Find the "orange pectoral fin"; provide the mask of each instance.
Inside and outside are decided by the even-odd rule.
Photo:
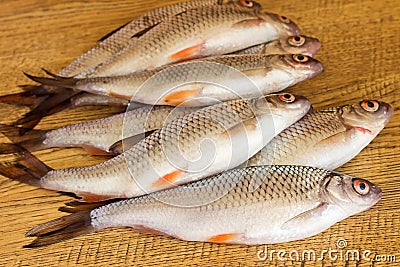
[[[217,243],[230,243],[233,241],[237,240],[240,235],[235,233],[231,234],[222,234],[210,237],[211,238],[206,239],[206,242]]]
[[[233,28],[248,28],[254,26],[258,26],[263,22],[265,22],[265,20],[261,18],[253,18],[255,19],[250,19],[241,21],[234,24],[233,23]]]
[[[191,90],[185,90],[171,93],[164,97],[163,101],[164,99],[165,104],[173,106],[177,106],[181,104],[187,100],[191,98],[192,98],[200,93],[202,89],[193,89]]]
[[[169,187],[173,186],[171,184],[175,182],[183,172],[184,171],[178,170],[177,170],[167,174],[160,178],[156,181],[152,183],[151,187],[154,188],[162,188]]]
[[[189,58],[193,58],[199,55],[204,46],[205,43],[203,41],[202,43],[186,48],[175,53],[169,56],[169,59],[172,60],[177,61],[181,61]]]

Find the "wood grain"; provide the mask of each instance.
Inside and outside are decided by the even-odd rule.
[[[400,105],[399,89],[400,77],[400,6],[397,1],[354,0],[348,1],[337,0],[323,1],[308,0],[298,1],[262,0],[264,9],[290,17],[300,25],[304,34],[318,37],[324,44],[317,58],[325,64],[324,74],[288,90],[307,96],[315,107],[346,104],[365,99],[375,98],[392,104],[396,112],[386,129],[363,151],[354,159],[340,169],[340,171],[369,179],[380,186],[384,191],[383,199],[370,210],[336,224],[328,230],[314,237],[299,241],[269,246],[270,250],[311,250],[336,249],[336,242],[340,237],[348,241],[347,249],[370,250],[374,254],[395,254],[398,263],[336,260],[312,261],[279,261],[276,255],[273,260],[259,261],[256,254],[264,246],[231,246],[180,241],[172,238],[138,234],[129,229],[108,229],[66,242],[39,249],[21,249],[31,241],[23,236],[31,227],[63,215],[56,209],[71,198],[52,192],[17,183],[0,176],[0,266],[130,266],[286,266],[399,266],[400,258],[400,167],[399,162],[400,142],[398,109]],[[96,1],[38,0],[3,0],[0,12],[0,59],[1,79],[0,94],[19,92],[18,85],[32,83],[22,75],[22,71],[40,75],[40,66],[56,72],[96,43],[102,36],[133,18],[157,6],[177,2],[173,1],[137,0]],[[55,149],[34,153],[53,168],[89,165],[101,162],[102,158],[89,157],[81,149]],[[51,116],[40,122],[39,129],[50,129],[69,124],[106,116],[112,112],[110,108],[86,107]],[[28,109],[4,104],[0,106],[3,123],[9,123],[20,117]]]

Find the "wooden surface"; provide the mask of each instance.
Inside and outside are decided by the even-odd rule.
[[[321,261],[285,262],[278,259],[262,261],[257,260],[257,253],[263,246],[230,246],[204,243],[186,242],[171,238],[139,234],[129,229],[108,229],[62,243],[39,249],[23,249],[22,246],[31,242],[24,235],[31,227],[63,215],[56,209],[71,198],[49,191],[36,188],[0,178],[0,266],[104,266],[113,265],[152,266],[156,265],[173,266],[384,266],[400,266],[400,170],[399,159],[400,145],[398,109],[400,105],[399,89],[400,77],[400,7],[398,1],[355,0],[351,1],[334,0],[330,1],[305,0],[301,1],[290,0],[286,1],[266,0],[261,2],[265,9],[288,16],[298,23],[305,34],[317,37],[323,42],[322,49],[316,57],[324,63],[325,69],[324,74],[289,90],[308,97],[315,107],[346,104],[365,99],[375,98],[391,103],[396,111],[390,123],[378,137],[357,157],[340,169],[345,173],[369,179],[383,189],[383,199],[370,210],[336,224],[328,230],[312,238],[284,244],[270,245],[268,249],[304,250],[338,249],[335,244],[340,237],[348,241],[347,249],[369,250],[382,255],[393,254],[397,256],[397,263],[385,263],[361,261],[327,260]],[[31,83],[21,73],[41,74],[40,66],[56,72],[93,45],[100,38],[113,29],[148,10],[174,1],[136,0],[115,1],[19,0],[2,0],[0,12],[0,94],[19,92],[18,85]],[[102,161],[102,158],[89,157],[81,149],[55,149],[34,153],[55,169],[95,164]],[[50,129],[64,125],[106,116],[112,109],[88,107],[66,112],[47,118],[39,125],[38,129]],[[2,104],[0,108],[3,123],[11,123],[28,110]]]

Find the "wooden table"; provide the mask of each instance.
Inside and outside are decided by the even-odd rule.
[[[324,45],[316,57],[324,63],[325,69],[324,74],[288,90],[307,96],[315,107],[352,103],[365,99],[377,99],[391,103],[396,111],[390,123],[375,140],[354,159],[339,170],[345,173],[369,179],[383,188],[383,199],[370,210],[336,224],[328,230],[314,237],[294,242],[268,246],[269,250],[296,250],[300,253],[305,249],[318,251],[337,248],[337,240],[342,239],[347,240],[347,247],[342,250],[352,249],[361,251],[370,250],[373,254],[397,256],[397,263],[342,260],[330,261],[326,256],[324,261],[284,262],[275,254],[273,260],[260,261],[256,255],[264,246],[232,246],[181,241],[173,238],[139,234],[129,229],[108,229],[62,243],[38,249],[22,249],[32,240],[23,236],[31,227],[63,215],[57,208],[72,198],[1,178],[0,179],[0,266],[120,266],[128,265],[143,266],[163,265],[170,266],[400,266],[400,170],[399,159],[400,145],[398,108],[400,104],[399,88],[400,78],[400,7],[398,1],[353,0],[349,1],[321,1],[307,0],[272,1],[262,0],[264,9],[288,16],[300,25],[304,34],[318,37]],[[0,62],[1,94],[20,92],[18,85],[32,83],[21,73],[41,74],[40,66],[56,72],[82,53],[94,45],[97,40],[110,31],[151,8],[178,1],[132,0],[107,1],[27,0],[5,0],[1,2],[0,21]],[[101,162],[105,159],[87,156],[81,149],[54,149],[34,153],[54,169],[90,165]],[[111,108],[86,107],[57,114],[44,119],[37,128],[50,129],[69,124],[106,116],[112,112]],[[1,104],[2,123],[10,123],[29,110],[24,108]]]

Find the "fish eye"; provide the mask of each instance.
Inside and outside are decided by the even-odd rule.
[[[250,8],[254,6],[254,3],[252,1],[246,0],[240,0],[241,4],[246,7],[249,7]]]
[[[296,98],[293,94],[287,93],[283,93],[285,94],[279,94],[278,97],[281,101],[288,103],[291,103],[295,101],[296,99]]]
[[[369,101],[364,101],[360,104],[363,109],[369,112],[375,112],[379,109],[379,105],[380,106],[378,101],[372,100],[367,100]]]
[[[308,57],[304,55],[293,55],[293,58],[296,62],[300,63],[304,63],[309,61],[309,57]]]
[[[361,195],[365,195],[369,193],[370,189],[370,187],[368,183],[364,180],[360,179],[354,179],[353,182],[353,187],[356,192]]]
[[[287,24],[289,24],[291,22],[290,19],[289,19],[285,16],[278,16],[278,19],[283,22]]]
[[[305,42],[305,38],[302,36],[292,36],[288,38],[288,42],[290,45],[298,47],[303,45]]]

